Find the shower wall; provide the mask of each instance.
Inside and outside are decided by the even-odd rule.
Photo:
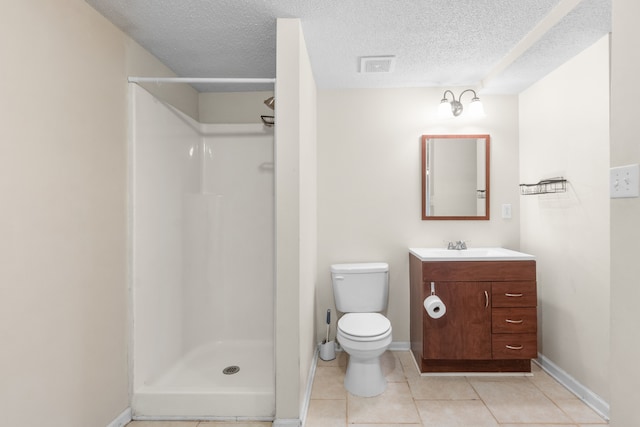
[[[187,265],[185,271],[186,301],[190,309],[185,308],[185,345],[190,348],[203,341],[248,340],[271,340],[273,335],[274,245],[273,135],[257,125],[203,125],[202,180],[200,194],[188,194],[185,205],[186,223],[185,244]],[[203,328],[203,321],[215,328]]]
[[[134,122],[132,152],[132,221],[133,403],[134,415],[211,416],[269,416],[273,414],[274,258],[274,220],[273,131],[260,125],[203,125],[158,101],[141,88],[133,86]],[[239,375],[220,379],[225,364],[239,364],[243,363]],[[191,393],[189,413],[177,413],[167,407],[175,403],[176,411],[186,406],[179,401]],[[224,392],[228,386],[234,387],[234,393]],[[252,391],[260,395],[258,405]],[[233,354],[234,350],[253,355]],[[202,402],[202,409],[193,403]]]
[[[184,306],[188,303],[183,292],[184,250],[184,217],[182,201],[186,194],[196,194],[200,185],[200,162],[198,152],[200,140],[196,122],[184,116],[180,116],[138,86],[132,86],[134,103],[134,139],[132,159],[133,254],[132,270],[133,334],[134,391],[159,375],[183,355],[183,328]]]

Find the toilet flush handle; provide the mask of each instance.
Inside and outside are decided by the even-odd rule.
[[[335,276],[334,279],[337,280],[344,280],[344,276]]]

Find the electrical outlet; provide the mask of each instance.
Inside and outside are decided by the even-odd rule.
[[[502,218],[505,219],[511,219],[512,217],[512,205],[510,204],[502,204]]]
[[[633,164],[624,166],[610,168],[610,198],[627,198],[640,197],[640,164]]]

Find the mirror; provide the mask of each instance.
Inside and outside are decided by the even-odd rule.
[[[489,190],[490,176],[490,135],[422,135],[422,220],[489,220],[490,194]]]

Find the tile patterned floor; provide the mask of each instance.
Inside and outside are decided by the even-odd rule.
[[[335,361],[318,363],[305,427],[547,427],[600,427],[609,425],[601,417],[533,363],[533,376],[524,377],[488,376],[460,376],[454,377],[436,376],[420,377],[410,352],[388,352],[382,356],[382,365],[388,384],[387,389],[382,395],[371,398],[356,397],[344,391],[343,382],[347,359],[346,353],[339,353]]]
[[[343,381],[348,355],[339,351],[335,360],[327,362],[319,360],[316,371],[305,427],[601,427],[609,425],[600,416],[533,363],[533,377],[512,377],[498,376],[466,377],[420,376],[409,352],[388,352],[382,356],[383,369],[388,383],[387,390],[380,396],[364,398],[351,395],[344,390]],[[126,427],[268,427],[271,423],[187,422],[163,422],[135,421]]]

